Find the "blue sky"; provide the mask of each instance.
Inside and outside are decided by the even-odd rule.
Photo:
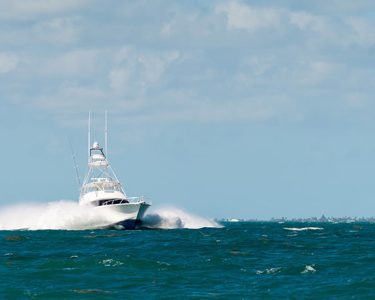
[[[319,215],[375,216],[375,141],[375,87],[375,5],[373,1],[238,1],[158,1],[22,0],[0,1],[0,112],[2,145],[1,204],[27,201],[46,202],[61,199],[77,199],[78,193],[68,139],[73,144],[81,172],[86,171],[86,127],[88,110],[92,110],[94,135],[102,142],[103,111],[108,108],[110,120],[110,159],[118,176],[122,180],[129,195],[146,195],[157,205],[171,204],[211,217],[227,217],[266,218],[282,216],[293,217]]]

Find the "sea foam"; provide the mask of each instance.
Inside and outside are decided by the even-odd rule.
[[[20,229],[31,230],[80,230],[105,228],[114,223],[118,222],[118,215],[108,212],[104,212],[93,207],[86,207],[80,206],[77,202],[61,200],[42,204],[21,204],[4,207],[0,207],[0,230],[16,230]],[[168,208],[164,209],[159,209],[145,215],[144,220],[144,226],[148,228],[161,229],[192,228],[213,227],[220,227],[216,222],[188,213],[180,209],[174,208]]]

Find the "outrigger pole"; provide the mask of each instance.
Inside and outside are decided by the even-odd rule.
[[[90,156],[91,140],[91,111],[89,111],[88,124],[88,159]]]
[[[105,149],[104,147],[105,152],[105,156],[108,157],[108,116],[107,118],[108,113],[106,109],[105,111]],[[90,148],[91,150],[91,111],[89,111],[88,122],[88,157],[90,157],[91,153]]]
[[[108,131],[107,116],[107,110],[105,110],[105,155],[107,159],[108,157]]]

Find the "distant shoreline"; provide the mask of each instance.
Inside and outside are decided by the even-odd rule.
[[[231,223],[242,222],[269,222],[282,223],[286,222],[303,223],[330,223],[334,224],[339,223],[359,223],[363,222],[368,223],[375,223],[375,217],[325,217],[324,215],[321,217],[297,218],[288,218],[284,217],[280,218],[262,219],[256,219],[234,218],[228,218],[216,219],[216,221],[221,222],[227,222]]]

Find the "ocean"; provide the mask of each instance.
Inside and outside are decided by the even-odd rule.
[[[0,230],[0,299],[353,299],[375,299],[375,224],[365,223],[338,224],[326,223],[308,223],[246,222],[214,224],[209,228],[199,228],[201,224],[186,226],[182,217],[175,229],[161,229],[126,231],[116,230]]]

